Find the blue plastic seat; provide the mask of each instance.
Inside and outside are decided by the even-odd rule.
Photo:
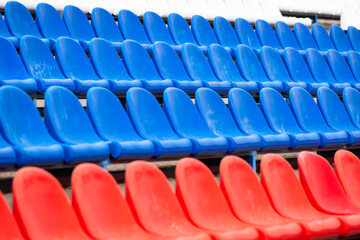
[[[260,150],[262,146],[260,137],[255,134],[245,134],[239,130],[229,110],[220,96],[214,91],[208,88],[202,88],[197,90],[195,97],[196,106],[205,123],[210,130],[217,135],[224,137],[228,140],[229,144],[229,152],[235,153],[236,152],[244,152]]]
[[[360,129],[355,126],[351,120],[344,106],[335,92],[330,89],[326,88],[319,88],[317,95],[317,102],[320,109],[324,118],[329,126],[334,129],[340,131],[344,131],[348,134],[349,138],[349,145],[356,145],[360,144]]]
[[[78,8],[78,7],[70,5],[68,5],[64,8],[63,15],[63,19],[71,37],[79,41],[82,47],[86,50],[88,50],[89,44],[92,39],[96,37],[95,33],[83,11]]]
[[[248,81],[243,78],[240,73],[233,59],[227,51],[221,46],[216,44],[212,44],[209,48],[208,58],[211,64],[215,74],[217,78],[223,81],[228,81],[232,83],[234,87],[239,87],[249,92],[258,92],[258,84],[254,81]]]
[[[10,86],[7,86],[0,88],[0,120],[1,132],[7,141],[16,147],[17,157],[17,165],[21,166],[25,165],[62,163],[65,159],[65,153],[62,145],[51,137],[36,107],[29,96],[23,91],[18,88]]]
[[[283,49],[273,29],[268,22],[265,21],[260,19],[261,20],[257,20],[255,24],[256,33],[263,47],[264,46],[268,46],[274,48],[278,50],[282,50]]]
[[[108,159],[110,155],[109,145],[97,135],[85,111],[77,97],[67,89],[62,87],[53,86],[48,89],[45,94],[45,98],[44,121],[51,135],[58,141],[65,144],[64,147],[67,158],[66,161],[69,162],[100,161]]]
[[[0,37],[0,85],[10,85],[18,87],[22,89],[28,93],[35,93],[37,90],[37,84],[35,79],[30,76],[23,64],[13,44],[6,38]]]
[[[220,44],[223,46],[235,49],[240,43],[240,42],[234,30],[234,29],[228,20],[222,17],[218,16],[214,18],[213,25],[213,29],[215,33]]]
[[[132,87],[142,87],[143,85],[140,80],[134,80],[128,73],[119,55],[115,49],[108,41],[99,38],[91,40],[89,47],[89,57],[96,72],[102,79],[108,79],[110,84],[110,90],[115,93],[126,93],[127,90]]]
[[[8,1],[5,6],[5,21],[9,30],[11,34],[19,40],[22,36],[29,35],[35,36],[41,39],[49,46],[51,45],[48,39],[43,38],[40,33],[30,13],[26,7],[22,4],[18,2],[14,1]]]
[[[350,43],[349,39],[345,33],[344,30],[341,29],[340,26],[336,25],[337,24],[332,24],[330,27],[330,35],[333,42],[335,46],[338,51],[343,52],[353,50],[353,49]]]
[[[298,124],[290,108],[280,93],[270,88],[265,88],[260,91],[260,99],[259,97],[260,106],[271,128],[275,131],[279,133],[285,133],[289,135],[290,139],[290,147],[293,148],[307,149],[316,148],[320,146],[320,136],[315,132],[311,132],[303,130]]]
[[[251,95],[247,92],[239,88],[235,88],[230,91],[228,96],[229,98],[229,108],[232,115],[237,125],[241,131],[247,134],[257,134],[261,139],[262,145],[260,150],[269,150],[269,151],[277,149],[288,149],[290,145],[290,138],[287,134],[274,132],[269,126],[265,118],[258,105]]]
[[[290,47],[295,49],[298,51],[303,52],[294,34],[294,33],[289,26],[289,25],[281,21],[277,21],[275,25],[275,31],[279,41],[283,48]]]
[[[258,38],[258,37],[250,23],[246,20],[242,18],[237,18],[235,22],[235,30],[241,44],[244,44],[252,49],[256,50],[260,50],[262,46]]]
[[[329,50],[327,53],[327,61],[329,65],[336,80],[342,83],[349,83],[354,87],[358,89],[360,89],[360,82],[356,81],[348,64],[343,56],[338,52],[334,50]]]
[[[329,84],[324,82],[320,83],[315,81],[306,63],[304,58],[298,51],[293,48],[287,47],[284,52],[284,54],[283,58],[286,65],[291,78],[298,82],[306,82],[308,86],[308,90],[312,93],[316,92],[318,88],[322,87],[326,87],[330,88]]]
[[[190,140],[186,138],[183,138],[177,135],[172,128],[170,123],[159,103],[153,95],[144,89],[140,88],[132,88],[127,92],[126,99],[126,108],[130,118],[138,134],[145,139],[149,139],[153,142],[155,149],[155,157],[174,157],[187,156],[193,153],[193,146]]]
[[[215,75],[209,63],[204,54],[198,47],[193,44],[189,43],[185,43],[182,48],[181,53],[183,63],[188,73],[193,80],[199,80],[205,82],[207,86],[213,89],[219,93],[226,93],[232,88],[232,84],[228,81],[224,82],[218,79]]]
[[[331,39],[328,33],[325,28],[321,25],[317,23],[314,23],[312,26],[312,34],[317,44],[317,45],[321,51],[327,51],[331,49],[336,49],[334,44]]]
[[[163,79],[171,79],[174,83],[176,87],[181,89],[189,93],[194,93],[199,88],[204,86],[204,82],[197,80],[192,80],[188,75],[185,68],[176,52],[167,44],[163,42],[156,42],[153,47],[153,60],[155,63],[159,73]]]
[[[360,51],[360,31],[356,28],[352,26],[349,26],[347,30],[347,35],[351,44],[352,48],[356,51]]]
[[[347,87],[351,87],[351,83],[341,83],[337,81],[336,80],[333,75],[328,64],[322,55],[317,51],[313,49],[310,49],[306,51],[306,60],[314,78],[316,81],[321,83],[324,82],[328,83],[334,91],[339,93],[343,91],[343,89]]]
[[[118,50],[120,50],[122,46],[122,43],[124,40],[119,28],[115,21],[113,17],[109,12],[102,8],[97,8],[92,9],[91,18],[91,24],[95,33],[97,37],[104,39],[108,41]]]
[[[197,155],[222,155],[232,150],[232,148],[225,137],[215,135],[205,124],[202,118],[191,99],[184,91],[176,88],[169,88],[164,91],[163,100],[164,110],[174,130],[179,136],[190,139],[193,144],[193,153]]]
[[[132,12],[128,10],[122,9],[124,10],[120,10],[118,17],[118,25],[123,36],[125,40],[133,40],[143,45],[143,47],[147,50],[151,50],[152,48],[152,44],[149,39],[138,17]]]
[[[175,50],[179,53],[181,49],[181,45],[176,44],[172,38],[171,36],[168,28],[161,17],[157,14],[153,12],[149,11],[146,11],[143,17],[143,24],[144,28],[146,31],[147,35],[152,43],[154,43],[158,41],[164,42],[168,44]]]
[[[60,37],[70,37],[70,35],[64,22],[58,11],[51,5],[46,3],[39,3],[36,8],[36,12],[35,21],[40,33],[50,41],[50,47],[52,50],[55,48],[55,44],[56,40]]]
[[[72,91],[76,89],[72,79],[65,78],[58,65],[52,53],[48,47],[39,39],[33,36],[24,36],[20,41],[20,55],[25,66],[30,74],[36,79],[38,91],[42,93],[50,86],[62,86],[67,88]]]
[[[16,155],[15,151],[11,145],[7,142],[4,139],[2,135],[0,135],[0,168],[8,168],[6,167],[12,166],[16,164]]]
[[[0,36],[6,38],[17,48],[19,47],[19,42],[17,38],[11,35],[5,22],[2,16],[1,15],[0,22]]]
[[[128,71],[132,78],[137,79],[142,81],[145,88],[153,93],[157,93],[162,92],[168,87],[174,86],[174,84],[171,80],[167,79],[162,79],[159,74],[153,62],[148,53],[142,45],[132,40],[125,40],[122,47],[122,51],[124,63]]]
[[[357,52],[353,51],[349,51],[347,57],[347,62],[349,65],[352,71],[354,77],[359,83],[360,81],[360,54]]]
[[[95,72],[84,50],[79,43],[74,40],[70,38],[64,37],[60,37],[56,43],[56,58],[61,69],[65,76],[73,80],[75,85],[75,92],[76,94],[87,92],[88,89],[95,86],[103,87],[109,89],[109,82],[98,77]]]
[[[127,114],[117,97],[109,91],[103,88],[95,87],[89,90],[87,94],[87,112],[95,130],[102,139],[109,142],[110,152],[114,159],[140,159],[153,157],[154,153],[154,147],[151,141],[142,139],[136,132]]]
[[[290,106],[295,117],[296,117],[297,121],[301,128],[309,132],[316,132],[320,137],[320,147],[336,147],[340,148],[347,144],[349,140],[347,135],[345,131],[337,131],[330,128],[327,124],[319,108],[310,93],[300,88],[295,87],[290,90],[289,96]]]
[[[343,92],[343,104],[353,124],[358,128],[360,128],[360,120],[359,122],[360,116],[360,110],[359,106],[360,100],[360,95],[359,91],[358,91],[353,88],[345,88]]]
[[[283,91],[286,93],[293,87],[300,87],[306,89],[307,89],[307,84],[304,82],[294,82],[294,81],[290,76],[283,61],[282,60],[280,54],[274,49],[270,47],[264,46],[260,51],[260,57],[265,71],[270,80],[275,81],[280,81],[283,83],[284,89]]]
[[[283,91],[283,86],[282,82],[278,81],[272,81],[267,77],[261,64],[258,58],[254,52],[250,48],[245,45],[240,45],[236,48],[235,55],[235,59],[237,67],[241,71],[242,75],[245,79],[249,81],[253,81],[257,82],[260,90],[265,87],[270,87],[275,89],[278,91]]]
[[[300,46],[303,50],[306,50],[310,48],[314,49],[319,51],[320,50],[314,39],[312,34],[310,32],[309,28],[303,24],[298,22],[294,24],[294,32]]]

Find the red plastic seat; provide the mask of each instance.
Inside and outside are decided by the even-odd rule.
[[[179,200],[179,201],[190,220],[197,226],[218,235],[217,239],[259,239],[259,234],[255,228],[241,222],[233,216],[224,196],[221,191],[214,176],[208,168],[201,162],[192,158],[183,158],[178,163],[176,167],[176,194]]]
[[[316,210],[311,204],[294,171],[289,163],[285,159],[278,155],[274,154],[267,154],[262,157],[260,165],[261,167],[261,182],[269,198],[274,209],[282,216],[293,220],[302,225],[305,232],[305,239],[316,238],[335,238],[341,234],[342,228],[340,221],[333,216],[322,213]]]
[[[267,239],[302,239],[302,228],[296,223],[277,214],[272,207],[260,182],[256,174],[248,163],[239,157],[233,156],[225,156],[220,163],[220,186],[232,211],[240,220],[249,224],[252,224],[263,232]]]
[[[180,237],[181,239],[210,240],[211,238],[208,234],[192,225],[187,219],[165,175],[155,166],[144,161],[135,161],[130,163],[125,173],[126,189],[126,198],[131,209],[135,217],[141,226],[149,232],[166,237]]]
[[[145,232],[136,222],[126,201],[117,183],[109,172],[97,165],[88,163],[77,165],[73,172],[71,181],[72,187],[72,199],[74,208],[82,225],[93,238],[105,240],[106,239],[132,239],[136,240],[147,239],[151,240],[156,239],[165,239],[165,238]]]
[[[13,202],[14,214],[24,235],[27,239],[40,240],[49,240],[54,239],[58,240],[65,239],[87,240],[92,239],[85,234],[78,221],[69,199],[59,182],[50,174],[43,169],[32,167],[25,167],[16,172],[13,182]]]
[[[343,235],[352,235],[360,233],[360,208],[351,202],[346,195],[329,162],[321,156],[311,152],[302,151],[298,156],[298,160],[300,179],[306,193],[313,206],[324,213],[335,215],[343,223]]]
[[[0,239],[7,240],[22,240],[24,239],[21,234],[18,226],[12,213],[10,208],[7,203],[6,200],[0,190]]]
[[[345,150],[339,150],[335,153],[334,160],[334,166],[335,172],[344,190],[347,195],[356,205],[360,207],[360,174],[359,176],[360,170],[360,159],[356,155],[349,151]]]

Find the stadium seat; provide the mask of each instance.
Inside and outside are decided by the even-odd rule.
[[[0,190],[0,235],[3,239],[14,240],[21,240],[25,239],[23,238],[17,223],[11,210],[5,198],[1,192]]]
[[[343,92],[343,104],[350,118],[352,123],[358,128],[360,128],[360,120],[359,122],[360,116],[360,110],[359,106],[360,100],[360,92],[352,88],[345,88]]]
[[[66,157],[66,161],[69,162],[94,161],[100,161],[108,159],[110,154],[108,144],[101,139],[96,133],[85,111],[76,96],[68,90],[62,87],[52,86],[45,93],[45,99],[44,120],[51,135],[58,141],[67,144],[64,146]]]
[[[347,30],[347,35],[351,44],[352,48],[356,51],[360,51],[360,33],[358,29],[352,26],[349,26]]]
[[[19,46],[19,42],[17,38],[11,35],[5,22],[2,16],[1,15],[0,22],[0,36],[5,38],[8,39],[17,49]]]
[[[334,44],[328,33],[325,28],[321,25],[317,23],[314,23],[312,26],[312,34],[317,45],[321,51],[327,51],[331,49],[335,50],[336,49]]]
[[[323,83],[324,82],[330,84],[332,90],[333,90],[338,93],[342,92],[344,88],[348,87],[352,87],[350,83],[345,83],[339,82],[335,79],[333,74],[330,69],[329,65],[321,54],[317,51],[313,49],[308,49],[306,52],[306,60],[314,78],[317,82]]]
[[[62,86],[74,92],[75,87],[74,83],[72,79],[65,78],[58,65],[52,53],[48,47],[38,38],[33,36],[24,36],[20,41],[20,55],[23,62],[27,70],[37,82],[37,86],[38,92],[43,93],[48,87],[53,86]]]
[[[95,33],[97,37],[104,39],[110,42],[118,51],[121,50],[122,43],[124,40],[119,28],[114,19],[112,15],[106,10],[102,8],[97,7],[92,10],[91,17],[91,24]]]
[[[270,80],[274,82],[276,81],[280,81],[282,82],[284,87],[283,92],[288,93],[292,87],[300,87],[307,90],[307,84],[304,82],[295,82],[290,76],[279,53],[274,49],[270,47],[266,46],[265,46],[261,48],[260,53],[260,58],[262,62],[262,65],[266,73]]]
[[[359,179],[360,162],[359,158],[353,153],[347,150],[338,150],[334,156],[334,168],[336,175],[344,190],[348,198],[355,204],[360,208],[360,183],[359,185],[360,177]]]
[[[31,35],[40,38],[48,46],[50,46],[50,43],[48,39],[43,38],[40,33],[30,13],[26,7],[22,4],[18,2],[14,1],[8,1],[5,6],[5,21],[9,30],[11,34],[19,40],[22,37],[26,35]]]
[[[248,47],[244,45],[239,45],[235,51],[235,61],[239,70],[241,71],[242,75],[245,79],[249,81],[253,81],[257,82],[260,90],[265,87],[270,87],[282,92],[284,89],[282,82],[278,81],[272,81],[267,77],[261,64],[258,58],[254,52]]]
[[[240,73],[233,59],[226,49],[221,46],[217,44],[212,44],[209,48],[208,54],[208,58],[216,77],[222,81],[227,82],[225,81],[231,82],[234,87],[238,87],[243,89],[251,93],[258,92],[258,84],[254,81],[248,81],[243,78]]]
[[[109,86],[111,91],[115,93],[126,93],[126,91],[132,87],[142,87],[143,85],[140,80],[135,80],[130,76],[125,67],[122,60],[117,52],[110,42],[99,38],[91,40],[89,47],[89,57],[92,64],[97,75],[104,79],[109,80]]]
[[[317,95],[317,102],[320,109],[328,125],[332,128],[339,131],[346,131],[349,137],[349,145],[358,145],[360,141],[360,129],[354,125],[349,116],[344,106],[338,97],[335,92],[327,88],[319,88]]]
[[[260,106],[266,118],[269,125],[275,132],[280,133],[288,134],[290,138],[290,148],[317,148],[320,144],[320,136],[315,132],[310,132],[302,129],[298,124],[291,110],[281,94],[274,90],[269,88],[263,88],[260,93],[260,99],[259,97]]]
[[[51,49],[54,50],[56,41],[59,37],[70,37],[68,30],[58,11],[51,5],[46,3],[39,3],[36,8],[35,22],[40,32],[43,36],[49,40]]]
[[[230,89],[228,97],[229,103],[229,108],[235,121],[237,125],[241,131],[247,134],[256,134],[260,136],[262,144],[261,149],[262,150],[288,149],[290,145],[290,139],[288,135],[282,133],[280,134],[273,131],[269,126],[263,114],[259,108],[257,104],[250,94],[243,90],[238,88],[235,88],[231,90]]]
[[[199,80],[192,80],[188,75],[184,66],[179,57],[175,51],[171,46],[166,43],[162,42],[156,42],[153,46],[153,53],[152,57],[158,71],[160,75],[163,79],[171,79],[176,87],[181,89],[188,93],[194,93],[198,88],[202,87],[207,84]]]
[[[185,43],[182,48],[181,53],[182,60],[185,67],[188,73],[193,80],[199,80],[205,82],[207,87],[209,87],[219,93],[227,93],[232,87],[231,82],[219,80],[215,75],[209,63],[204,54],[196,45],[189,43]]]
[[[153,142],[155,149],[155,156],[157,157],[161,156],[172,157],[186,156],[193,153],[193,147],[191,142],[189,139],[178,136],[173,130],[169,121],[160,105],[154,96],[147,91],[141,88],[132,88],[127,92],[126,99],[126,108],[130,118],[138,134],[145,139],[149,139]]]
[[[323,82],[316,82],[313,77],[303,56],[298,51],[293,48],[289,47],[287,47],[284,52],[283,59],[286,65],[288,71],[291,77],[294,81],[301,82],[305,82],[307,83],[309,92],[314,93],[316,92],[318,88],[322,87],[326,87],[330,88],[330,87],[329,83]]]
[[[218,16],[214,18],[213,25],[213,29],[220,44],[223,46],[235,49],[238,44],[239,46],[240,42],[236,34],[234,29],[228,20],[222,17]],[[213,0],[215,1],[213,2],[221,2],[219,1]]]
[[[153,62],[148,53],[142,45],[132,40],[125,40],[122,47],[122,55],[124,63],[131,77],[135,79],[141,80],[145,88],[150,91],[154,93],[161,93],[168,87],[174,86],[174,82],[168,79],[162,79],[159,74]]]
[[[91,39],[96,38],[96,36],[93,29],[90,24],[86,16],[83,11],[81,11],[78,7],[70,5],[68,5],[64,8],[63,15],[63,19],[71,37],[79,41],[81,46],[86,50],[88,50],[89,44]]]
[[[87,112],[97,134],[104,140],[110,142],[109,145],[111,154],[117,161],[118,159],[151,158],[154,154],[154,147],[151,141],[142,139],[136,132],[127,114],[117,97],[109,91],[103,88],[96,87],[89,90],[87,94]]]
[[[336,25],[337,24],[332,24],[330,27],[330,35],[333,42],[337,50],[341,52],[344,52],[353,50],[353,49],[350,43],[349,39],[345,33],[344,30],[341,29],[340,26]]]
[[[261,147],[261,141],[260,137],[255,134],[245,134],[239,130],[232,116],[224,102],[220,96],[214,91],[208,88],[202,88],[196,91],[195,100],[196,106],[205,123],[210,130],[217,135],[224,137],[228,140],[229,144],[229,152],[247,152],[255,150],[259,150]]]
[[[242,18],[238,18],[235,22],[235,30],[241,44],[244,44],[252,49],[256,51],[259,51],[262,46],[258,38],[258,37],[250,23],[246,20]]]
[[[330,164],[326,159],[321,156],[311,152],[303,151],[298,156],[298,163],[300,179],[303,187],[310,201],[315,208],[322,212],[336,216],[342,223],[343,227],[342,235],[355,235],[360,233],[360,207],[357,206],[348,199]]]
[[[274,30],[269,23],[264,20],[260,19],[256,21],[255,27],[256,33],[262,45],[262,46],[266,46],[271,47],[278,50],[282,50],[283,49],[274,31]]]
[[[10,145],[3,137],[1,133],[0,138],[0,169],[3,168],[7,168],[16,164],[16,155],[15,150],[14,150],[12,145]]]
[[[200,46],[209,46],[212,44],[219,44],[219,43],[213,30],[209,22],[203,17],[199,15],[194,15],[191,19],[191,29],[197,42]]]
[[[68,198],[65,192],[57,179],[43,169],[32,167],[28,167],[20,169],[16,173],[13,182],[13,211],[16,219],[26,239],[69,239],[90,240],[91,238],[86,235],[79,222]]]
[[[167,88],[164,93],[163,98],[163,108],[175,132],[181,137],[190,139],[193,145],[193,153],[197,155],[222,155],[233,149],[229,145],[227,139],[221,136],[218,136],[211,132],[209,128],[205,124],[201,116],[188,95],[182,90],[175,88]]]
[[[78,94],[87,92],[89,88],[97,86],[102,87],[109,89],[109,81],[99,78],[95,72],[84,50],[79,43],[74,40],[70,38],[64,37],[60,37],[56,43],[56,57],[57,61],[65,76],[73,80],[75,85],[75,93]]]
[[[289,26],[289,25],[281,21],[277,21],[275,25],[275,31],[279,41],[284,49],[287,47],[289,47],[293,48],[303,54],[304,53],[299,44],[296,38],[294,33]]]
[[[163,239],[155,235],[147,233],[137,224],[128,204],[115,180],[109,172],[97,165],[88,163],[84,163],[77,166],[74,170],[71,177],[72,195],[73,206],[79,220],[91,237],[95,239],[140,239],[144,240],[149,239]]]
[[[360,83],[360,56],[359,52],[351,51],[349,51],[347,57],[347,62],[349,65],[354,77],[358,83],[359,81]]]
[[[148,232],[166,237],[175,237],[198,240],[208,240],[212,239],[208,234],[192,225],[185,215],[165,175],[157,167],[150,163],[142,161],[134,161],[128,165],[125,175],[126,189],[126,199],[135,217],[140,225]]]
[[[309,28],[303,24],[298,22],[294,24],[294,32],[300,46],[303,50],[306,50],[310,48],[314,49],[319,51],[320,50],[314,39],[313,35],[310,32]]]
[[[260,182],[256,174],[248,163],[244,160],[236,156],[225,156],[220,163],[220,187],[232,211],[238,219],[255,227],[261,230],[267,239],[302,239],[302,228],[295,222],[285,218],[276,213],[272,207]]]
[[[348,142],[348,134],[344,131],[338,131],[334,130],[328,126],[319,108],[310,93],[298,87],[290,89],[289,98],[290,106],[295,117],[297,121],[301,128],[309,132],[316,132],[320,137],[320,147],[336,147],[340,148],[345,146]]]
[[[261,176],[261,182],[274,209],[282,216],[297,222],[302,226],[305,233],[303,237],[307,239],[318,238],[322,238],[326,239],[338,237],[342,232],[342,226],[340,221],[336,217],[319,212],[312,206],[306,195],[306,194],[289,162],[288,162],[280,156],[275,154],[267,154],[262,157],[260,164]]]
[[[30,94],[37,92],[37,83],[35,79],[30,76],[22,62],[13,44],[6,38],[0,37],[0,85],[8,85],[15,86],[22,89]]]
[[[221,191],[215,178],[206,165],[198,160],[191,158],[182,158],[177,164],[175,173],[176,179],[176,195],[184,211],[191,221],[197,226],[207,231],[219,232],[223,232],[225,238],[236,239],[259,239],[259,234],[256,229],[251,226],[241,222],[232,214],[224,196]]]

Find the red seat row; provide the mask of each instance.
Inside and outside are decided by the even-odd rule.
[[[360,234],[360,161],[353,153],[340,149],[335,155],[335,172],[325,158],[310,152],[301,152],[298,157],[300,181],[289,163],[279,155],[265,154],[261,161],[261,183],[249,164],[237,156],[226,156],[220,164],[220,186],[209,169],[201,162],[192,158],[185,158],[179,161],[176,170],[176,188],[175,192],[164,174],[153,164],[143,161],[135,161],[129,164],[125,174],[126,188],[126,199],[111,173],[94,164],[81,164],[74,169],[71,180],[72,190],[72,204],[58,181],[51,174],[39,168],[31,167],[22,168],[16,173],[13,183],[13,214],[8,206],[4,197],[0,194],[0,239],[34,239],[38,240],[61,239],[107,239],[192,239],[196,240],[209,239],[301,239],[349,237]]]

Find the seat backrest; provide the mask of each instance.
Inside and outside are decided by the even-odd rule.
[[[132,80],[132,79],[126,69],[122,60],[117,52],[111,44],[105,40],[97,38],[98,39],[94,39],[90,42],[89,49],[89,57],[94,69],[99,76],[104,79],[123,80]]]
[[[277,80],[285,82],[293,82],[282,59],[278,51],[273,48],[266,46],[264,46],[260,51],[260,58],[265,71],[270,80],[275,81]]]
[[[300,46],[294,34],[289,25],[281,21],[277,21],[275,25],[275,31],[279,41],[281,44],[283,48],[290,47],[291,47],[297,50],[301,50]]]
[[[199,15],[194,15],[191,20],[191,28],[196,40],[197,41],[199,45],[208,46],[212,44],[219,44],[219,43],[213,30],[209,22],[203,17]]]
[[[352,51],[350,51],[348,52],[347,61],[348,59],[347,63],[348,63],[353,74],[353,75],[358,82],[360,81],[360,54],[358,52]]]
[[[347,35],[351,44],[352,48],[356,51],[360,51],[360,31],[356,28],[352,26],[349,26],[347,30]]]
[[[25,239],[23,238],[17,223],[11,210],[5,198],[1,192],[0,190],[0,237],[4,239],[15,240],[21,240]]]
[[[192,43],[197,45],[197,43],[191,30],[186,20],[180,15],[176,13],[170,13],[168,17],[168,27],[173,39],[177,44]]]
[[[183,63],[188,73],[193,80],[199,80],[211,82],[215,81],[220,81],[215,75],[209,63],[204,54],[198,47],[193,44],[189,43],[185,43],[187,44],[184,44],[181,50],[181,54]]]
[[[187,73],[185,68],[178,55],[173,48],[169,45],[163,42],[158,42],[153,45],[153,54],[152,56],[160,76],[164,79],[178,80],[182,80],[191,81],[191,80]]]
[[[211,64],[213,70],[218,79],[223,80],[221,81],[240,82],[246,82],[246,81],[241,75],[232,57],[231,56],[224,47],[221,46],[216,44],[212,44],[209,48],[208,53],[208,58]]]
[[[355,206],[348,198],[345,193],[330,164],[324,157],[312,152],[303,151],[298,156],[298,160],[299,174],[302,185],[309,199],[315,208],[323,212],[331,214],[358,214],[360,210],[360,207]]]
[[[268,46],[277,49],[282,49],[282,46],[281,46],[277,37],[273,29],[268,22],[265,21],[260,19],[256,21],[255,27],[257,35],[260,41],[263,46]]]
[[[128,10],[122,9],[124,10],[120,10],[118,17],[118,24],[121,32],[124,39],[129,39],[134,40],[141,44],[151,44],[150,40],[149,40],[143,27],[138,17],[132,12]]]
[[[69,200],[65,192],[57,179],[43,169],[32,167],[26,167],[17,171],[13,181],[13,204],[14,214],[18,223],[21,228],[24,235],[27,239],[61,239],[65,238],[78,239],[90,239],[83,231]]]
[[[56,59],[63,72],[65,76],[72,79],[85,80],[96,80],[100,79],[96,74],[91,64],[91,63],[84,50],[80,45],[80,44],[73,39],[65,37],[60,37],[56,42],[56,47],[55,51],[56,55]]]
[[[308,66],[311,71],[314,78],[317,82],[337,83],[337,82],[334,77],[328,64],[322,55],[316,50],[312,49],[308,49],[306,52],[306,59]]]
[[[262,47],[258,38],[258,37],[250,23],[246,20],[242,18],[237,18],[235,22],[235,30],[239,39],[241,44],[244,44],[249,47],[253,49],[259,49]]]
[[[360,94],[356,89],[348,87],[349,88],[345,88],[343,92],[343,103],[347,112],[348,113],[351,120],[354,125],[360,128],[360,105],[359,107],[360,99]]]
[[[114,19],[112,15],[106,10],[105,9],[96,7],[92,10],[91,17],[91,24],[95,33],[97,37],[113,42],[123,42],[124,40],[119,28]]]
[[[162,18],[157,14],[153,12],[149,11],[146,11],[143,17],[143,23],[148,37],[149,37],[150,41],[154,43],[158,41],[161,41],[171,45],[176,45],[171,36],[169,30],[165,24]]]
[[[69,5],[67,5],[64,9],[63,14],[63,18],[69,32],[72,37],[76,39],[81,40],[89,41],[94,38],[96,38],[94,31],[91,26],[85,14],[77,7]]]
[[[0,36],[3,37],[13,37],[10,33],[8,28],[2,16],[1,15],[0,22]]]
[[[14,1],[10,1],[6,3],[5,8],[5,21],[12,35],[18,38],[20,38],[23,36],[28,35],[32,35],[40,38],[44,38],[40,35],[40,33],[30,13],[26,7],[22,4],[18,2]]]
[[[335,46],[330,37],[328,33],[325,28],[321,25],[317,23],[314,23],[312,26],[312,33],[315,40],[319,49],[323,51],[327,51],[331,49],[335,49]]]
[[[303,50],[308,50],[306,49],[312,48],[316,50],[319,50],[319,48],[316,43],[314,39],[312,34],[310,32],[309,28],[303,24],[299,22],[298,22],[294,24],[294,32],[300,46]]]
[[[327,53],[327,61],[331,69],[333,74],[335,77],[337,81],[344,83],[358,83],[355,79],[349,66],[345,59],[340,53],[335,50],[329,50]]]
[[[138,43],[132,40],[125,40],[122,47],[122,54],[124,63],[130,75],[135,79],[156,80],[160,80],[162,79],[159,74],[154,64],[147,51]]]
[[[222,46],[234,48],[238,45],[240,44],[240,42],[234,30],[234,29],[228,20],[222,17],[218,16],[214,18],[213,24],[213,28],[219,42]]]
[[[39,79],[43,78],[48,79],[65,79],[65,78],[52,53],[46,44],[38,38],[33,36],[24,36],[20,41],[20,55],[23,62],[26,68],[31,75],[35,78]]]
[[[276,134],[269,126],[264,116],[253,97],[246,91],[239,88],[234,88],[229,91],[229,108],[232,115],[236,122],[238,127],[244,132],[248,134],[257,134],[261,135],[265,134]]]
[[[45,93],[45,100],[44,119],[47,127],[52,136],[59,141],[67,143],[89,143],[102,141],[96,133],[85,111],[77,97],[69,90],[62,87],[54,86],[47,89]]]
[[[41,34],[45,37],[49,39],[56,39],[63,36],[66,37],[70,37],[69,33],[60,15],[57,11],[52,5],[45,3],[39,3],[36,8],[36,24]]]
[[[330,35],[333,42],[335,46],[338,51],[348,51],[353,50],[353,49],[347,36],[344,31],[340,26],[336,24],[332,24],[330,27]]]

